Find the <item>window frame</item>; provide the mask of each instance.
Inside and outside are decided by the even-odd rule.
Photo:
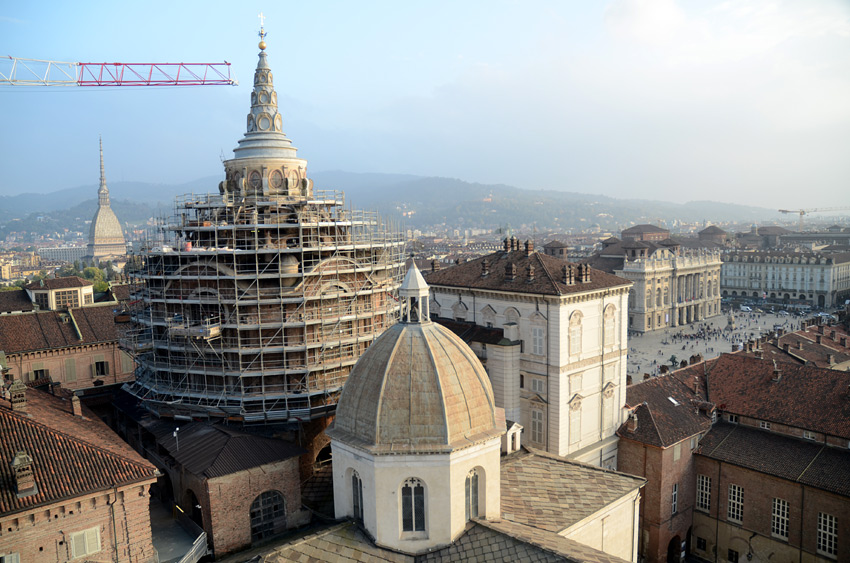
[[[352,494],[352,511],[355,521],[362,525],[363,521],[363,501],[362,480],[356,470],[352,470],[351,476]]]
[[[787,500],[776,497],[774,497],[772,502],[771,533],[773,537],[779,538],[784,540],[788,540],[789,509],[789,505]]]
[[[99,553],[102,549],[100,533],[100,526],[90,528],[69,534],[69,542],[71,554],[71,559],[76,559],[96,553]],[[78,553],[78,541],[82,539],[83,547],[83,551]],[[96,550],[93,545],[88,545],[92,543],[96,544]]]
[[[678,483],[674,483],[672,487],[671,502],[671,515],[677,514],[678,510]]]
[[[709,512],[711,508],[711,477],[702,474],[698,474],[697,477],[696,509],[702,511]]]
[[[400,499],[401,501],[401,529],[403,534],[409,534],[417,537],[427,535],[427,514],[426,499],[424,483],[421,479],[411,477],[404,480],[401,489]]]
[[[465,481],[465,517],[466,521],[479,517],[480,513],[480,499],[479,476],[477,469],[471,469],[467,475]]]
[[[744,501],[744,490],[742,486],[736,484],[730,483],[728,491],[727,520],[736,523],[741,524],[743,523]]]
[[[531,353],[532,355],[543,356],[545,352],[545,348],[544,344],[545,338],[545,331],[544,327],[538,326],[531,326],[532,338],[532,348]]]
[[[543,418],[543,411],[540,409],[531,409],[531,441],[542,445],[544,436],[543,429],[544,431]]]
[[[817,523],[817,553],[835,559],[838,553],[837,542],[837,518],[829,513],[819,512]]]

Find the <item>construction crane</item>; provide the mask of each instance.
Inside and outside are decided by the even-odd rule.
[[[229,62],[217,63],[93,63],[69,62],[8,57],[0,59],[0,84],[19,86],[187,86],[210,85],[238,85],[237,81],[231,77]]]
[[[781,213],[792,213],[799,214],[799,218],[798,231],[803,232],[803,219],[804,215],[814,212],[837,211],[850,210],[850,207],[831,207],[829,208],[821,208],[803,209],[793,210],[779,209],[778,211]]]

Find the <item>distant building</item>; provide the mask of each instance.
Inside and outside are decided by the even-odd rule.
[[[126,243],[121,225],[110,205],[109,192],[106,184],[103,159],[102,140],[100,146],[100,186],[98,192],[98,208],[91,222],[88,244],[85,259],[94,262],[124,257],[127,253]]]
[[[28,284],[25,289],[30,300],[41,310],[61,310],[89,305],[93,304],[93,283],[89,280],[84,279],[77,276],[70,276],[61,278],[49,278]]]
[[[72,262],[84,259],[89,252],[89,246],[63,246],[59,247],[48,247],[40,248],[36,251],[43,261],[60,262]]]
[[[739,297],[764,298],[792,303],[801,303],[821,307],[830,307],[840,304],[850,297],[850,253],[831,253],[827,254],[808,252],[780,251],[734,251],[723,255],[720,282],[723,297]]]
[[[701,242],[688,239],[681,241],[667,238],[654,242],[661,234],[658,228],[647,225],[632,228],[639,230],[633,236],[622,240],[612,237],[603,241],[603,248],[584,262],[595,268],[620,276],[633,282],[634,286],[630,292],[628,311],[628,329],[639,332],[648,332],[661,329],[686,325],[720,314],[720,279],[721,257],[716,242]]]
[[[149,513],[149,488],[156,480],[156,468],[129,447],[75,397],[63,394],[56,396],[25,386],[17,380],[3,388],[7,398],[0,401],[0,561],[7,562],[108,561],[120,563],[152,563],[159,560],[153,546]]]
[[[642,224],[622,230],[621,235],[622,240],[657,242],[667,239],[670,235],[669,230],[649,224]]]
[[[573,264],[535,251],[530,240],[521,248],[518,239],[505,239],[502,251],[464,263],[428,273],[427,280],[431,287],[431,314],[437,317],[468,322],[484,329],[499,329],[504,337],[476,344],[477,353],[485,364],[492,380],[498,406],[505,408],[507,419],[518,421],[526,430],[526,443],[551,453],[609,468],[616,467],[617,439],[614,433],[621,423],[626,379],[626,310],[630,281],[583,265]]]
[[[715,243],[722,246],[725,246],[727,242],[727,232],[716,226],[712,225],[698,232],[698,239],[701,241],[707,241]]]
[[[544,254],[565,260],[568,260],[569,246],[561,241],[554,240],[545,244],[543,248]]]

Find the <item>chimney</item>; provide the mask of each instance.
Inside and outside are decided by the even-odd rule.
[[[630,413],[627,421],[627,425],[626,429],[630,432],[636,432],[638,427],[638,423],[637,414],[634,412]]]
[[[823,335],[824,333],[824,327],[823,325],[819,325],[817,328],[817,330],[818,334]]]
[[[71,399],[71,411],[74,416],[82,417],[82,413],[81,404],[79,399],[77,395],[73,395]]]
[[[516,266],[514,263],[510,263],[505,266],[505,273],[506,281],[514,281],[516,277]]]
[[[798,340],[797,343],[797,348],[798,350],[802,350],[803,348],[803,344],[802,340]]]
[[[776,382],[780,381],[782,373],[780,368],[779,368],[777,363],[776,360],[773,360],[773,381]]]
[[[840,337],[840,344],[842,347],[846,347],[847,340],[846,337]]]
[[[38,493],[32,468],[33,460],[24,450],[20,450],[16,454],[11,464],[16,486],[17,497],[21,498]]]
[[[524,244],[526,255],[529,256],[534,252],[534,244],[532,240],[526,240]]]
[[[434,272],[439,270],[440,269],[440,265],[438,260],[435,259],[431,261],[431,271]]]
[[[699,394],[700,390],[699,382],[699,378],[698,376],[694,376],[693,381],[693,390],[695,394]]]
[[[487,277],[489,274],[489,265],[488,261],[485,257],[482,261],[482,268],[481,277]]]
[[[837,334],[835,330],[831,330],[833,331],[830,331],[830,337],[834,342],[836,339],[836,334]]]
[[[569,264],[562,267],[562,282],[566,285],[573,285],[575,282],[575,269],[573,264]]]
[[[786,353],[790,353],[790,344],[786,342],[786,343],[783,344],[783,348]]]
[[[632,376],[628,374],[626,380],[627,386],[631,386],[632,384]]]
[[[530,283],[534,281],[535,270],[533,265],[529,264],[526,268],[526,272],[527,278],[525,282]]]
[[[510,239],[507,236],[503,241],[503,246],[504,250],[507,254],[511,249]]]
[[[585,283],[590,282],[590,266],[587,264],[579,264],[579,270],[580,282]]]
[[[510,240],[511,247],[511,251],[515,251],[519,250],[519,241],[516,236],[512,236]]]
[[[820,345],[821,343],[822,345],[822,340],[823,336],[821,334],[817,334],[816,337],[816,343]]]
[[[26,414],[27,410],[26,387],[21,381],[16,379],[9,388],[11,407],[14,412],[20,412]]]
[[[835,364],[835,359],[834,354],[827,354],[827,359],[830,366]]]

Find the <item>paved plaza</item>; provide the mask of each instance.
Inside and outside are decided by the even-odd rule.
[[[668,364],[671,356],[675,356],[678,362],[689,359],[693,354],[701,354],[704,359],[714,358],[725,352],[731,352],[735,343],[741,343],[769,331],[778,326],[790,331],[799,329],[802,317],[788,316],[769,313],[747,313],[735,311],[735,331],[726,330],[728,323],[728,314],[719,315],[688,325],[665,329],[642,334],[630,333],[627,372],[635,383],[641,381],[644,374],[657,375],[661,365]]]

